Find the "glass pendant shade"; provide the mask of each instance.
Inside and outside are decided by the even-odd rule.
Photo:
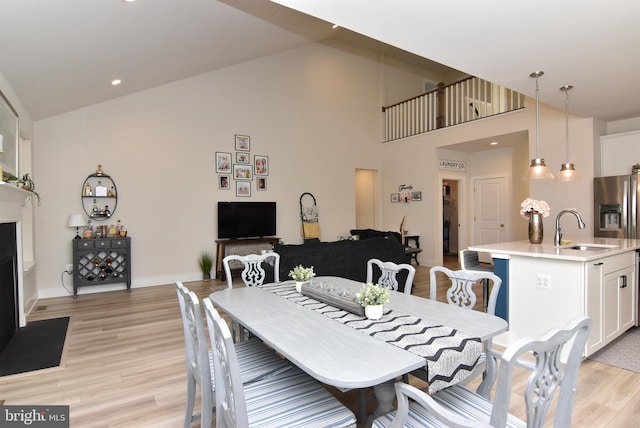
[[[524,180],[553,179],[554,177],[542,158],[538,157],[538,151],[539,145],[538,141],[539,129],[539,95],[538,78],[545,73],[542,71],[537,71],[530,74],[531,77],[536,79],[536,158],[531,160],[530,166],[525,174],[523,178]]]
[[[568,92],[574,87],[571,85],[566,85],[560,88],[561,91],[565,92],[566,98],[565,106],[566,126],[566,163],[562,164],[560,172],[556,177],[556,181],[576,181],[581,180],[581,176],[576,170],[574,164],[569,162],[569,99]]]
[[[522,179],[528,180],[545,179],[553,179],[554,177],[550,170],[546,165],[544,159],[537,158],[531,160],[530,166]]]

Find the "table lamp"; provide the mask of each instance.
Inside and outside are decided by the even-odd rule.
[[[79,234],[79,227],[86,226],[87,224],[84,219],[84,217],[80,214],[73,214],[69,216],[68,227],[76,227],[76,235],[75,239],[81,239],[80,235]]]

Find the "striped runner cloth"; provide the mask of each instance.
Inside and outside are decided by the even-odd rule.
[[[378,320],[371,320],[297,293],[294,282],[263,284],[261,288],[315,311],[378,339],[394,345],[426,359],[425,368],[429,385],[428,390],[432,393],[458,383],[468,377],[483,351],[483,346],[480,339],[464,332],[446,326],[429,324],[412,315],[402,315],[386,307],[383,317]]]

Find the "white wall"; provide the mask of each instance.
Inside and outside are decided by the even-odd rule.
[[[83,180],[100,165],[116,182],[119,197],[114,219],[121,219],[132,238],[132,267],[133,287],[192,280],[200,277],[196,257],[202,249],[213,250],[216,237],[216,201],[236,200],[235,190],[218,191],[214,161],[215,151],[234,152],[234,133],[251,136],[251,155],[269,155],[268,192],[256,192],[254,180],[251,200],[273,200],[278,202],[278,234],[285,242],[300,243],[299,196],[308,190],[317,198],[323,239],[333,240],[355,226],[355,168],[377,169],[380,147],[379,70],[374,58],[350,54],[324,45],[312,44],[307,46],[169,84],[37,122],[34,155],[43,205],[37,210],[38,232],[38,285],[41,298],[66,294],[60,283],[60,274],[71,260],[71,240],[76,233],[66,226],[69,214],[82,212],[80,194]],[[81,292],[97,291],[86,286]],[[122,289],[117,284],[106,289]],[[68,288],[72,279],[66,275]]]

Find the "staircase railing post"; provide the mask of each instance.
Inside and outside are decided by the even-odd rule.
[[[437,107],[436,124],[436,128],[443,128],[445,125],[445,112],[446,114],[445,107],[445,85],[443,82],[439,82],[437,88]]]

